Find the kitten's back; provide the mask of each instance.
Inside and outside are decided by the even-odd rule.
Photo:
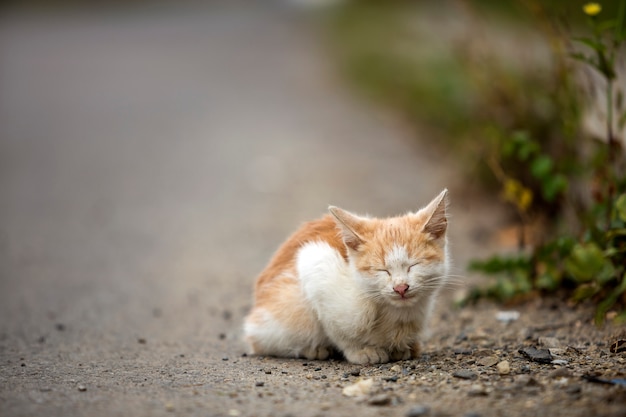
[[[286,273],[291,273],[295,275],[295,267],[298,250],[306,243],[320,241],[328,244],[339,252],[343,258],[347,260],[347,251],[341,237],[335,221],[331,215],[328,214],[319,219],[305,223],[292,235],[288,239],[276,252],[264,270],[259,276],[256,282],[256,287],[257,295],[265,286],[276,278]]]

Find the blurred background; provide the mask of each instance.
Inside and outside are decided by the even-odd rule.
[[[623,27],[623,19],[594,32],[589,20],[620,15],[620,2],[605,2],[600,16],[580,2],[508,2],[466,1],[421,2],[235,1],[125,2],[20,1],[4,3],[0,24],[0,322],[2,332],[32,338],[60,317],[80,319],[73,325],[95,338],[124,326],[132,333],[166,311],[174,324],[184,316],[188,327],[171,326],[169,333],[190,332],[201,338],[207,331],[203,317],[193,318],[195,304],[215,317],[225,305],[233,305],[238,319],[248,308],[253,280],[275,248],[299,223],[323,214],[329,204],[384,217],[421,207],[446,186],[452,190],[452,247],[459,275],[470,261],[499,252],[522,253],[512,261],[495,260],[481,269],[505,274],[488,295],[505,298],[567,287],[604,300],[603,284],[618,288],[623,271],[621,245],[605,236],[593,247],[578,240],[588,228],[583,221],[601,194],[609,221],[623,186],[617,158],[624,138],[623,104],[617,91],[625,85],[618,58],[596,71],[588,61],[600,48],[593,34]],[[573,232],[562,245],[549,246],[543,259],[534,251],[555,237],[560,226]],[[606,135],[608,86],[612,95],[611,134]],[[606,269],[606,277],[597,286],[589,276]],[[579,246],[584,259],[595,256],[592,267],[575,257]],[[599,173],[607,157],[616,173]],[[573,267],[563,269],[561,260],[569,257]],[[577,35],[590,37],[585,43],[571,41]],[[605,255],[607,247],[615,247],[619,255]],[[606,178],[616,185],[605,191]]]

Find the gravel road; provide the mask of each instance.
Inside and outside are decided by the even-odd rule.
[[[233,1],[208,6],[123,13],[6,14],[0,24],[0,398],[0,416],[317,415],[404,415],[420,398],[382,399],[383,408],[341,396],[342,387],[363,375],[384,372],[390,368],[357,370],[339,361],[312,363],[242,356],[241,322],[250,305],[253,280],[278,244],[301,222],[321,215],[329,204],[377,215],[393,215],[425,204],[444,187],[451,188],[453,253],[460,269],[467,259],[489,249],[475,239],[498,222],[488,201],[479,203],[454,198],[463,181],[445,156],[432,149],[425,131],[420,144],[402,122],[371,105],[358,101],[342,86],[315,33],[301,14],[275,5]]]

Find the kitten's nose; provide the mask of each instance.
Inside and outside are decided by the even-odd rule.
[[[409,286],[408,284],[401,284],[396,286],[392,288],[396,293],[400,294],[400,296],[404,297],[404,296],[407,290],[408,292]]]

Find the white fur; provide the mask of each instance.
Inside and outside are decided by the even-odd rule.
[[[391,249],[391,250],[386,253],[385,258],[385,265],[392,267],[401,267],[406,264],[410,261],[407,251],[405,247],[397,244],[395,244]]]
[[[252,320],[247,320],[244,324],[244,332],[248,337],[263,341],[264,349],[271,351],[280,356],[292,356],[298,352],[294,352],[294,333],[288,331],[276,320],[272,316],[266,309],[259,309],[255,312],[259,317],[259,324],[255,324]]]
[[[391,250],[387,259],[391,265],[391,278],[384,272],[378,272],[371,276],[363,276],[356,271],[351,262],[347,263],[338,251],[325,242],[311,242],[306,244],[299,250],[297,258],[297,272],[306,302],[310,304],[330,343],[341,350],[350,362],[359,363],[374,363],[385,362],[391,359],[409,359],[411,347],[417,342],[431,311],[436,291],[429,289],[418,292],[418,281],[422,273],[434,274],[445,273],[446,264],[438,266],[437,271],[415,269],[408,273],[409,261],[406,249],[397,246]],[[405,280],[415,288],[412,298],[402,301],[393,290],[393,280]]]
[[[294,332],[287,329],[278,321],[274,318],[270,312],[260,307],[253,312],[256,316],[254,320],[247,319],[244,324],[244,332],[247,338],[259,341],[262,346],[262,351],[267,354],[271,354],[276,356],[293,357],[305,357],[308,359],[326,359],[329,355],[330,349],[330,345],[320,326],[319,331],[307,332]]]

